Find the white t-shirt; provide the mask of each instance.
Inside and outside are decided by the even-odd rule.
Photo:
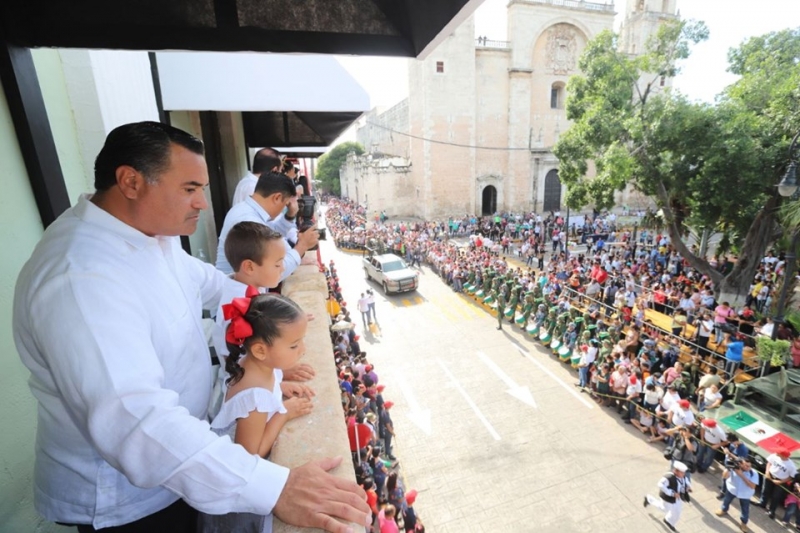
[[[710,388],[706,388],[703,393],[703,395],[706,406],[713,404],[717,400],[722,398],[722,394],[718,392],[720,391],[715,392]]]
[[[695,419],[694,415],[690,408],[685,410],[676,402],[670,406],[668,411],[670,414],[670,420],[674,426],[689,426],[694,423]]]
[[[720,443],[726,440],[727,436],[725,431],[718,425],[712,427],[714,428],[703,426],[704,429],[703,438],[706,443],[710,445],[715,445]]]
[[[360,312],[365,313],[369,310],[369,302],[367,297],[365,297],[358,300],[358,307]]]
[[[250,172],[248,172],[239,182],[236,187],[231,203],[231,207],[243,201],[254,193],[256,185],[259,178]]]
[[[767,458],[768,470],[772,477],[779,480],[785,480],[794,477],[797,473],[797,467],[791,459],[787,459],[785,460],[777,454],[772,454]]]

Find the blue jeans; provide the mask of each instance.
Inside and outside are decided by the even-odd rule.
[[[789,523],[796,515],[796,524],[800,527],[800,514],[797,514],[798,507],[797,503],[791,503],[786,506],[784,517],[783,521]]]
[[[716,454],[716,450],[706,445],[700,445],[698,450],[696,459],[698,471],[702,472],[707,470],[712,465],[714,458]]]
[[[579,373],[579,387],[587,387],[589,383],[589,366],[583,367],[578,367]]]
[[[368,307],[369,309],[369,313],[371,313],[372,319],[377,322],[377,319],[375,309],[375,305],[374,303],[370,303]]]
[[[741,519],[742,523],[747,524],[749,519],[750,499],[739,499],[741,510]],[[726,512],[728,511],[731,503],[736,498],[731,492],[726,489],[724,498],[723,499],[722,510]]]

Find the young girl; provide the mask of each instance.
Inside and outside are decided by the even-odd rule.
[[[268,455],[282,428],[287,421],[309,413],[313,407],[310,398],[314,394],[307,386],[297,383],[282,383],[282,370],[294,366],[305,351],[304,340],[308,319],[298,305],[287,298],[272,293],[248,298],[237,298],[226,307],[226,314],[232,317],[226,336],[229,352],[226,362],[228,388],[223,405],[211,424],[212,430],[221,435],[226,434],[251,453],[264,457]],[[232,513],[225,515],[209,515],[201,514],[198,531],[202,533],[221,533],[225,531],[270,532],[272,523],[271,516],[260,516],[247,513]],[[281,398],[285,395],[291,398],[284,403]]]

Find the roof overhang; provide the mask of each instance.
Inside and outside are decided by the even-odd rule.
[[[174,52],[158,52],[157,59],[163,106],[166,111],[223,111],[242,112],[246,141],[249,146],[269,146],[277,148],[298,146],[317,147],[328,146],[370,107],[369,95],[333,57],[318,55],[289,55],[254,53]]]
[[[445,38],[479,6],[483,0],[274,0],[4,0],[0,5],[0,39],[22,47],[63,47],[152,50],[264,51],[422,57]]]

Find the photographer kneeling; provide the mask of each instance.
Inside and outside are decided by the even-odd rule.
[[[750,500],[755,493],[755,489],[759,481],[759,474],[752,468],[749,460],[745,459],[740,459],[737,461],[733,462],[732,466],[728,467],[723,474],[726,489],[721,508],[715,514],[720,517],[725,516],[728,512],[730,505],[734,499],[738,499],[740,504],[741,512],[741,518],[740,529],[744,532],[748,531],[747,525],[749,518]]]

